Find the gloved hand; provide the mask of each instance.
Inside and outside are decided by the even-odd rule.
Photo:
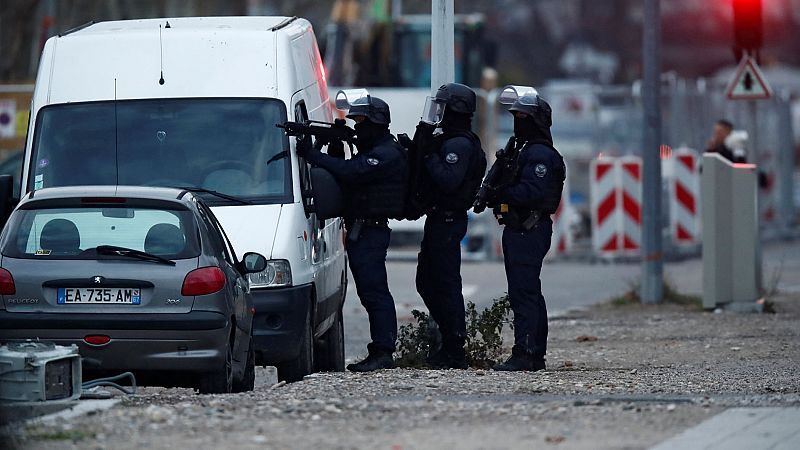
[[[342,141],[334,141],[328,145],[328,149],[327,154],[330,156],[344,159],[345,155],[344,149],[344,145]]]
[[[415,133],[413,139],[413,141],[419,151],[426,155],[433,153],[436,149],[434,145],[432,145],[433,141],[433,134],[436,128],[435,126],[421,120],[416,127]]]
[[[312,144],[312,140],[311,135],[303,135],[302,137],[298,137],[296,143],[296,152],[299,157],[305,158],[312,150],[313,145]]]
[[[415,139],[417,136],[424,137],[428,137],[432,136],[436,128],[436,126],[428,123],[424,121],[420,121],[416,127],[415,134]]]

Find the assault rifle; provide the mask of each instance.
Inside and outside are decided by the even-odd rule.
[[[473,204],[473,210],[476,214],[481,212],[485,209],[490,198],[493,192],[506,186],[512,182],[516,176],[518,169],[518,161],[519,149],[516,143],[515,137],[511,135],[505,147],[496,152],[496,159],[483,181]]]
[[[345,120],[336,118],[333,123],[310,120],[299,122],[288,121],[281,124],[276,124],[276,127],[283,129],[287,136],[301,137],[306,136],[314,136],[318,145],[338,145],[342,142],[347,142],[352,154],[352,145],[354,142],[355,130],[347,126]]]

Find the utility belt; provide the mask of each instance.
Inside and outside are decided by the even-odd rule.
[[[388,228],[388,219],[384,218],[379,218],[377,219],[351,219],[346,222],[347,228],[347,238],[349,241],[356,242],[360,238],[361,230],[365,227]]]
[[[494,209],[494,213],[499,223],[511,229],[519,231],[530,231],[544,218],[548,216],[539,210],[532,210],[511,206],[507,204],[502,204]]]
[[[467,212],[463,210],[451,210],[445,209],[437,205],[433,205],[427,213],[427,216],[432,218],[441,219],[447,222],[451,222],[456,219],[466,219],[467,215]]]

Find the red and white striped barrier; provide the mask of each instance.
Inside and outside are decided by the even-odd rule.
[[[605,158],[592,160],[590,164],[590,191],[592,247],[599,255],[614,256],[619,249],[619,222],[617,177],[616,160]]]
[[[642,198],[642,181],[641,177],[642,169],[642,161],[640,157],[632,156],[621,157],[619,163],[620,167],[622,215],[621,250],[626,253],[638,254],[641,245],[642,225],[642,210],[641,206]]]
[[[668,162],[672,165],[672,176],[669,182],[670,233],[674,244],[682,246],[699,244],[701,240],[700,227],[700,214],[699,210],[700,202],[698,163],[698,155],[694,150],[683,147],[676,150]]]
[[[634,156],[627,156],[620,158],[605,158],[593,160],[590,165],[590,179],[592,242],[594,251],[599,255],[608,257],[638,254],[641,243],[641,222],[642,218],[641,203],[642,198],[641,187],[641,158]]]
[[[550,250],[547,256],[554,256],[569,252],[573,247],[574,241],[574,237],[570,228],[569,215],[572,211],[570,201],[569,178],[566,178],[560,203],[556,212],[552,215],[553,225],[553,232]]]

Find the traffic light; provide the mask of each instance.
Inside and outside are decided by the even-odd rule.
[[[762,45],[763,38],[762,23],[762,0],[732,0],[734,12],[734,42],[735,52],[739,53],[744,50],[751,52],[757,51]]]

